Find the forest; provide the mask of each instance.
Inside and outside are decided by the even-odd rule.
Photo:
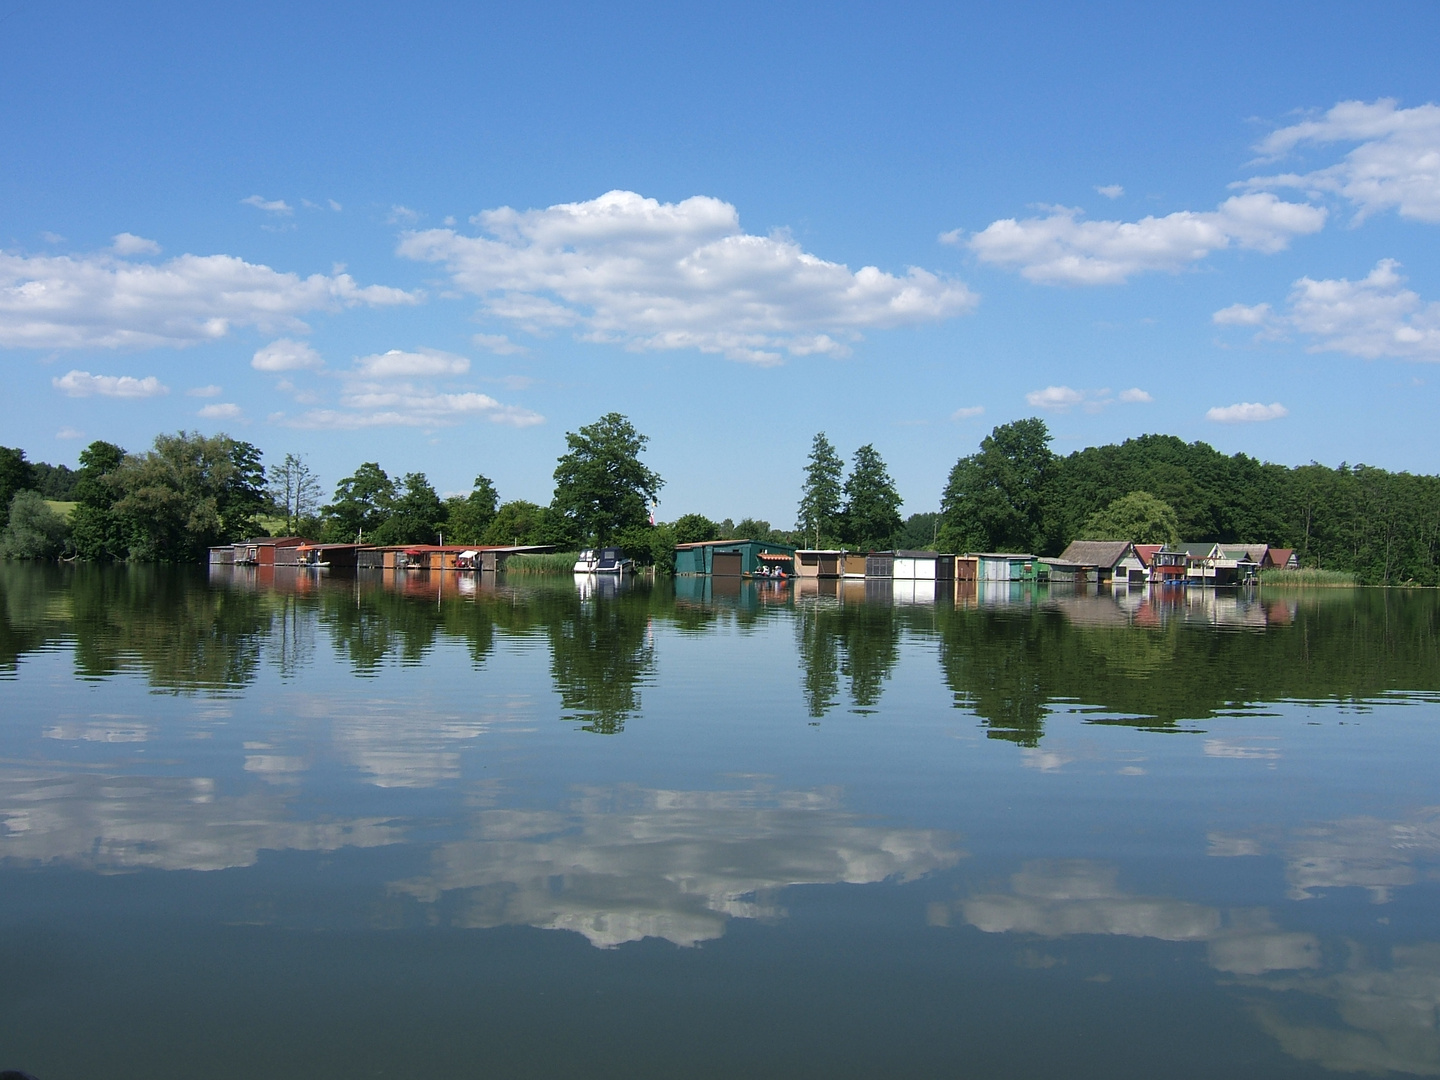
[[[798,471],[800,493],[794,529],[777,529],[761,518],[714,519],[698,514],[651,522],[663,480],[641,460],[648,441],[622,414],[610,413],[566,436],[549,504],[502,498],[491,480],[477,475],[469,493],[442,498],[422,471],[391,476],[376,462],[363,462],[328,495],[305,458],[292,453],[266,467],[261,449],[223,434],[163,433],[143,452],[96,440],[79,454],[78,468],[28,461],[23,450],[0,447],[0,551],[5,557],[167,563],[203,562],[207,547],[257,535],[302,535],[334,542],[502,544],[620,544],[642,564],[672,569],[674,544],[740,536],[805,546],[876,550],[1014,551],[1056,556],[1075,538],[1177,543],[1248,542],[1295,548],[1302,566],[1348,572],[1367,584],[1440,585],[1440,477],[1389,471],[1363,464],[1283,466],[1157,433],[1057,456],[1046,423],[1033,417],[998,426],[952,468],[936,511],[901,516],[902,500],[880,453],[870,443],[855,450],[848,465],[822,431]]]

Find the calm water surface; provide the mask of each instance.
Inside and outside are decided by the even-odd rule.
[[[24,1067],[44,1080],[294,1077],[1303,1077],[1352,1073],[1440,1075],[1440,602],[1433,593],[1369,590],[1177,598],[1015,592],[954,604],[856,587],[805,590],[694,580],[625,589],[542,579],[316,578],[0,565],[0,1067]]]

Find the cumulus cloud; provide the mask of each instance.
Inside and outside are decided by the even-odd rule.
[[[197,416],[207,419],[234,419],[242,416],[242,410],[239,405],[232,403],[215,403],[203,407],[197,412]]]
[[[282,199],[272,200],[266,200],[263,196],[256,194],[240,200],[241,204],[248,205],[269,213],[285,216],[293,214],[293,208]]]
[[[1285,249],[1293,237],[1313,233],[1323,228],[1327,212],[1319,207],[1282,201],[1268,191],[1230,197],[1210,212],[1181,211],[1162,217],[1148,216],[1136,222],[1082,220],[1078,208],[1054,207],[1043,217],[998,220],[966,240],[959,231],[943,234],[941,241],[964,244],[983,262],[1016,269],[1030,281],[1047,284],[1096,285],[1122,283],[1134,274],[1150,271],[1176,272],[1216,251],[1234,246],[1269,253]]]
[[[1094,390],[1077,389],[1067,386],[1052,386],[1025,394],[1026,402],[1032,407],[1060,413],[1064,413],[1075,407],[1082,407],[1086,412],[1097,413],[1117,401],[1124,403],[1147,403],[1153,400],[1149,393],[1139,388],[1132,388],[1122,391],[1116,399],[1109,388]]]
[[[497,335],[480,333],[472,336],[472,342],[477,346],[497,355],[512,355],[523,354],[529,351],[525,347],[510,340],[507,335]]]
[[[1256,327],[1262,339],[1293,331],[1311,338],[1308,352],[1334,351],[1370,359],[1391,357],[1440,362],[1440,301],[1424,301],[1416,292],[1404,287],[1405,278],[1398,272],[1399,262],[1383,259],[1361,280],[1301,278],[1293,284],[1284,313],[1276,313],[1265,303],[1250,306],[1236,304],[1215,313],[1211,318],[1217,325]]]
[[[1111,185],[1098,186],[1095,188],[1096,192],[1105,197],[1111,199],[1120,198],[1124,193],[1124,187],[1118,184],[1109,184]]]
[[[58,439],[66,440],[83,438],[85,433],[78,429],[71,427],[65,427],[58,430],[55,437]]]
[[[1221,326],[1263,326],[1269,321],[1271,308],[1267,302],[1251,306],[1237,303],[1212,314],[1212,322]]]
[[[154,376],[143,377],[95,375],[82,370],[72,370],[65,375],[51,380],[53,385],[72,398],[98,396],[120,398],[147,398],[167,394],[170,390]]]
[[[269,372],[279,372],[309,369],[317,369],[323,367],[323,361],[319,354],[307,343],[282,338],[270,343],[256,352],[252,358],[251,365],[254,369]]]
[[[1243,402],[1221,407],[1213,407],[1206,411],[1206,418],[1212,421],[1226,423],[1261,422],[1283,418],[1289,415],[1289,410],[1278,402],[1267,405],[1253,402]]]
[[[468,372],[471,362],[466,358],[436,350],[422,349],[415,352],[390,350],[382,354],[366,356],[356,360],[356,371],[365,377],[374,378],[416,377],[458,375]]]
[[[957,421],[969,419],[977,417],[984,413],[984,406],[970,406],[960,408],[954,411],[951,415],[951,419]]]
[[[936,321],[970,311],[978,300],[966,286],[915,267],[897,276],[870,266],[856,270],[812,256],[785,235],[757,236],[742,231],[735,206],[701,195],[672,204],[614,190],[596,199],[535,210],[494,209],[471,218],[484,235],[466,237],[449,228],[405,233],[397,250],[407,258],[444,264],[457,286],[481,298],[485,313],[535,330],[574,327],[585,340],[623,345],[634,350],[693,349],[762,364],[781,363],[782,355],[843,354],[863,330]]]
[[[74,256],[27,256],[0,252],[0,347],[48,348],[186,346],[222,338],[238,325],[307,331],[300,314],[363,305],[375,306],[417,303],[421,295],[383,286],[360,286],[347,274],[297,276],[227,255],[183,255],[158,264],[131,262],[108,253]]]
[[[503,425],[523,427],[544,423],[544,416],[531,410],[503,403],[486,394],[461,388],[447,390],[415,380],[445,379],[463,375],[471,369],[468,358],[437,350],[422,348],[414,351],[394,350],[357,358],[352,369],[340,373],[343,384],[338,409],[313,409],[295,418],[276,417],[277,421],[295,427],[340,430],[353,430],[384,426],[441,427],[476,418]]]
[[[1239,185],[1254,190],[1285,188],[1302,190],[1314,197],[1336,194],[1355,205],[1357,223],[1372,214],[1394,208],[1403,217],[1430,223],[1440,223],[1440,106],[1429,104],[1401,110],[1394,99],[1380,99],[1374,102],[1348,101],[1337,104],[1321,116],[1274,131],[1258,144],[1256,150],[1266,158],[1278,158],[1305,146],[1325,146],[1341,143],[1359,143],[1340,162],[1314,171],[1253,177]]]
[[[503,404],[488,396],[477,392],[441,393],[406,385],[399,387],[357,387],[342,397],[343,410],[325,409],[311,410],[296,418],[280,421],[292,427],[337,430],[355,430],[374,427],[405,426],[429,428],[452,425],[463,420],[478,417],[499,424],[516,427],[527,427],[545,422],[543,416],[528,409]]]
[[[123,231],[112,238],[112,250],[116,253],[123,256],[140,255],[155,255],[161,252],[161,247],[157,242]]]
[[[204,386],[192,388],[186,391],[186,395],[192,397],[201,398],[218,397],[222,392],[222,387],[212,384]]]

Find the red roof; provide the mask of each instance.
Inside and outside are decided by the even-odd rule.
[[[1155,554],[1164,548],[1164,544],[1135,544],[1134,549],[1143,566],[1149,567]]]

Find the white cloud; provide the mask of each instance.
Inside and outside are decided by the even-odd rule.
[[[511,341],[506,335],[496,335],[479,333],[472,336],[472,342],[477,346],[497,355],[514,355],[527,353],[528,349],[523,346]]]
[[[352,430],[385,426],[440,427],[479,417],[500,424],[517,427],[533,426],[544,422],[543,416],[530,410],[503,404],[487,395],[475,392],[442,393],[406,384],[396,387],[374,384],[363,384],[350,388],[342,397],[341,403],[347,410],[316,409],[284,422],[293,427],[338,430]]]
[[[957,421],[969,419],[977,417],[984,413],[984,406],[970,406],[960,408],[954,411],[951,415],[951,419]]]
[[[227,255],[182,255],[158,264],[131,262],[106,253],[76,256],[26,256],[0,252],[0,347],[54,348],[184,346],[224,338],[234,326],[308,330],[298,315],[315,310],[332,310],[364,304],[373,306],[417,303],[421,295],[383,286],[359,286],[348,274],[297,276]]]
[[[1029,280],[1047,284],[1097,285],[1122,283],[1134,274],[1149,271],[1178,271],[1216,251],[1235,246],[1271,253],[1285,249],[1293,237],[1321,230],[1327,211],[1310,205],[1285,202],[1266,192],[1232,196],[1210,212],[1181,211],[1162,217],[1149,216],[1135,222],[1080,220],[1080,210],[1062,207],[1052,208],[1046,217],[998,220],[965,241],[959,231],[943,234],[941,241],[966,244],[981,261],[1017,269]]]
[[[356,372],[364,377],[374,379],[460,375],[468,372],[471,363],[467,358],[436,350],[422,349],[415,352],[390,350],[385,353],[363,357],[356,360]]]
[[[390,224],[413,224],[418,221],[421,215],[416,211],[402,205],[397,204],[392,206],[389,214],[385,220]]]
[[[1284,313],[1273,313],[1267,303],[1247,307],[1239,303],[1215,313],[1211,319],[1219,325],[1259,327],[1263,338],[1291,329],[1312,339],[1307,351],[1336,351],[1368,359],[1391,357],[1440,361],[1440,301],[1424,301],[1417,293],[1404,287],[1405,278],[1398,272],[1399,262],[1384,259],[1362,280],[1300,278],[1292,287]]]
[[[1115,199],[1121,197],[1124,193],[1124,187],[1118,184],[1109,184],[1111,185],[1098,186],[1095,188],[1096,192],[1109,199]]]
[[[155,255],[161,252],[161,247],[157,242],[125,232],[113,236],[112,250],[116,253],[123,256],[140,255]]]
[[[785,235],[757,236],[742,232],[734,205],[699,195],[671,205],[621,190],[593,200],[522,212],[507,208],[485,211],[472,219],[487,235],[469,237],[444,228],[408,233],[401,240],[398,253],[413,259],[444,264],[458,287],[482,298],[484,313],[539,330],[576,326],[584,340],[625,345],[634,350],[693,349],[762,364],[780,363],[783,353],[843,355],[863,330],[935,321],[970,311],[978,300],[965,285],[914,267],[901,277],[868,266],[856,271],[809,254]]]
[[[1216,325],[1227,326],[1263,326],[1269,321],[1271,308],[1267,302],[1251,306],[1237,303],[1212,314],[1212,320]]]
[[[335,212],[341,212],[343,208],[340,203],[332,198],[328,200],[328,204],[331,210]]]
[[[256,352],[252,358],[251,365],[253,369],[270,372],[279,372],[319,368],[324,367],[322,357],[307,343],[282,338],[270,343]]]
[[[170,390],[154,376],[143,377],[95,375],[85,371],[72,370],[64,376],[52,379],[52,385],[72,397],[99,396],[121,398],[146,398],[167,394]]]
[[[280,215],[293,215],[293,208],[282,199],[272,200],[267,200],[259,194],[240,199],[241,204],[248,205],[267,212]]]
[[[1139,388],[1130,388],[1121,392],[1118,399],[1123,403],[1149,403],[1153,402],[1153,398],[1151,394]]]
[[[1288,408],[1277,402],[1269,405],[1246,402],[1223,407],[1214,407],[1206,411],[1206,418],[1212,421],[1226,423],[1261,422],[1283,418],[1289,415]]]
[[[56,432],[56,438],[66,440],[84,438],[84,431],[70,427],[65,427]]]
[[[206,398],[219,396],[222,392],[222,387],[212,384],[190,389],[185,392],[187,396],[199,398]]]
[[[1089,391],[1079,390],[1066,386],[1049,386],[1041,390],[1026,393],[1026,401],[1032,407],[1063,413],[1076,406],[1085,406],[1088,411],[1097,411],[1110,402],[1110,390]]]
[[[1289,188],[1303,190],[1314,197],[1325,193],[1341,195],[1357,208],[1356,222],[1374,213],[1394,208],[1401,216],[1430,223],[1440,223],[1440,106],[1431,104],[1400,110],[1395,99],[1380,99],[1372,103],[1349,101],[1338,103],[1320,117],[1274,131],[1256,147],[1265,158],[1278,158],[1306,145],[1324,146],[1339,143],[1359,143],[1341,162],[1312,172],[1253,177],[1239,186],[1255,189]]]
[[[242,416],[242,410],[239,405],[232,403],[215,403],[203,407],[197,412],[197,416],[207,419],[233,419]]]

